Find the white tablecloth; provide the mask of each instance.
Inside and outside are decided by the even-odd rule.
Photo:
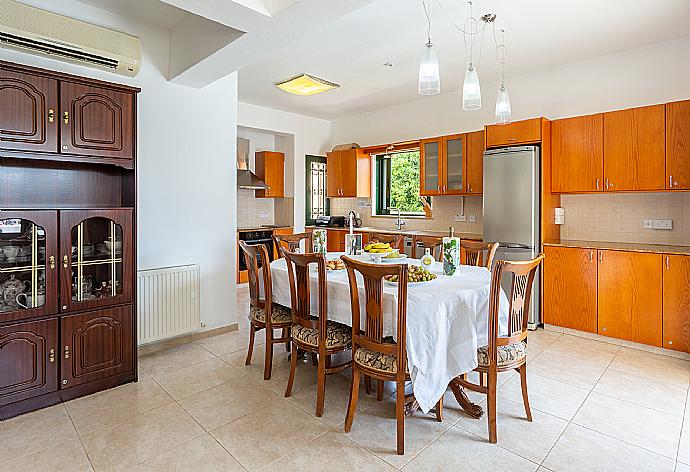
[[[437,262],[431,270],[439,276],[431,282],[408,285],[407,325],[407,343],[408,363],[415,396],[423,412],[428,412],[444,393],[450,380],[463,373],[471,372],[477,365],[477,348],[487,344],[490,283],[490,272],[484,268],[462,265],[453,276],[442,276],[442,264]],[[327,272],[328,286],[328,318],[351,326],[351,310],[349,288],[346,270]],[[290,307],[290,289],[285,260],[281,258],[271,263],[274,302]],[[392,335],[397,332],[397,285],[384,283],[384,335]],[[314,269],[311,276],[311,309],[314,315],[318,314],[317,274]],[[498,322],[501,327],[507,326],[508,300],[502,291]],[[364,289],[360,283],[361,326],[364,326]],[[340,254],[329,254],[327,258],[334,258]],[[408,260],[411,264],[420,264],[417,260]]]

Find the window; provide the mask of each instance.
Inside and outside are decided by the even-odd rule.
[[[305,175],[306,193],[305,204],[305,221],[306,225],[313,225],[316,219],[320,216],[328,215],[330,211],[326,188],[327,179],[326,176],[327,169],[325,157],[307,155],[305,159]]]
[[[376,156],[376,215],[383,215],[395,214],[388,209],[394,207],[400,209],[401,214],[414,215],[425,215],[420,198],[420,154],[418,150],[401,152]]]

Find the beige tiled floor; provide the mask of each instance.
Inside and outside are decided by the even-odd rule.
[[[241,322],[239,332],[217,336],[140,358],[140,383],[131,384],[22,416],[0,423],[0,471],[17,472],[114,470],[163,471],[327,470],[337,464],[337,470],[390,471],[456,470],[571,471],[649,471],[690,472],[690,416],[686,417],[690,376],[690,362],[592,340],[541,330],[529,333],[528,382],[534,422],[525,421],[518,376],[501,374],[498,405],[498,445],[488,444],[486,419],[474,420],[463,414],[450,393],[446,394],[444,422],[420,413],[406,422],[406,455],[396,456],[392,388],[382,403],[360,390],[359,410],[350,435],[342,432],[350,381],[347,373],[328,378],[324,417],[314,417],[316,372],[308,362],[299,364],[292,397],[284,398],[289,366],[285,349],[276,346],[272,380],[263,381],[264,338],[260,335],[251,366],[244,366],[248,338],[246,322]],[[244,298],[237,310],[247,311]],[[471,395],[480,402],[483,396]]]

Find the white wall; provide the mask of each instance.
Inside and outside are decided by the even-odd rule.
[[[144,50],[143,67],[139,75],[131,79],[92,69],[1,49],[0,59],[141,87],[138,105],[138,269],[144,269],[195,263],[201,265],[201,319],[211,328],[235,323],[235,290],[228,290],[235,287],[235,217],[236,181],[235,158],[237,111],[237,73],[232,74],[200,90],[173,84],[166,80],[169,57],[168,32],[142,26],[124,18],[71,0],[33,0],[32,5],[142,37]]]
[[[323,155],[331,149],[331,125],[329,121],[277,110],[241,102],[238,102],[238,125],[246,127],[264,130],[286,135],[285,144],[289,148],[290,137],[294,139],[294,144],[292,156],[294,165],[286,165],[286,195],[294,195],[294,203],[295,227],[298,232],[303,229],[305,220],[305,197],[304,193],[305,183],[304,175],[305,161],[305,155]],[[286,149],[286,163],[290,160],[289,149]]]
[[[553,119],[690,98],[690,36],[680,39],[585,61],[536,71],[532,74],[515,77],[508,74],[507,81],[513,112],[513,120],[542,116]],[[481,111],[462,111],[460,91],[451,92],[368,113],[332,121],[332,144],[356,141],[362,146],[482,129],[484,125],[495,122],[493,115],[498,85],[482,83],[483,105]],[[458,76],[441,78],[446,83],[463,80]],[[488,61],[482,67],[496,67]]]

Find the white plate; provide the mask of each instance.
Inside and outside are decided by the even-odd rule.
[[[404,254],[400,254],[401,257],[393,258],[389,258],[383,257],[381,260],[382,263],[395,263],[403,261],[408,257]]]
[[[427,284],[436,280],[438,279],[434,279],[432,280],[426,281],[412,282],[408,282],[408,287],[411,286],[415,286],[420,285]],[[399,282],[395,282],[384,279],[384,282],[387,284],[397,286]]]

